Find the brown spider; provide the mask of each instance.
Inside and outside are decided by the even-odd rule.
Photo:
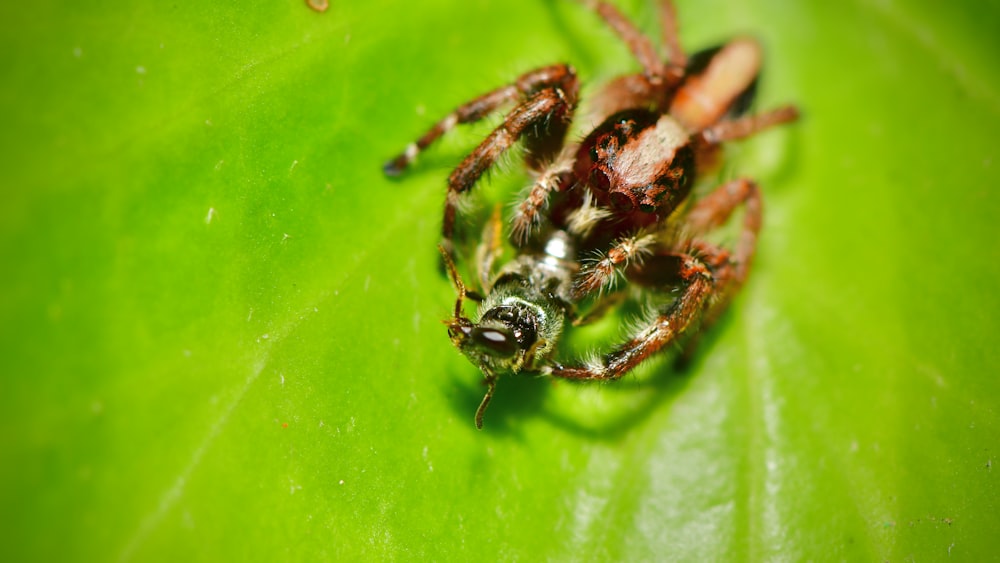
[[[660,0],[663,45],[668,55],[664,63],[651,42],[610,3],[590,0],[581,3],[596,12],[629,47],[643,71],[614,79],[597,92],[583,119],[598,125],[581,139],[565,141],[578,101],[579,82],[573,68],[563,63],[528,71],[514,82],[462,105],[384,166],[386,175],[399,175],[419,153],[459,123],[474,122],[509,104],[516,104],[492,133],[450,173],[440,248],[458,293],[453,319],[446,320],[453,343],[482,370],[489,388],[475,418],[478,428],[500,372],[531,372],[578,380],[615,380],[695,326],[708,324],[718,316],[747,277],[761,223],[761,195],[755,183],[745,178],[726,182],[694,202],[690,197],[696,173],[712,165],[722,144],[798,118],[792,105],[756,115],[743,115],[752,99],[762,59],[760,44],[744,37],[688,57],[679,46],[674,8],[669,0]],[[526,146],[525,162],[536,178],[512,214],[511,235],[520,252],[493,277],[492,266],[500,251],[501,225],[498,211],[488,223],[480,242],[476,264],[482,295],[468,293],[454,266],[454,236],[460,199],[496,161],[519,140]],[[601,315],[623,296],[619,277],[644,290],[681,290],[652,313],[645,326],[605,356],[565,366],[553,358],[567,321],[583,322],[576,309],[587,302],[587,319]],[[705,236],[720,226],[742,205],[743,214],[738,241],[732,252],[706,240]],[[480,301],[478,322],[462,316],[462,306],[466,297]]]

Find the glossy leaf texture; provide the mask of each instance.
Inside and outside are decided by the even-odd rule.
[[[757,107],[794,102],[804,111],[800,123],[732,147],[722,174],[756,177],[766,194],[765,225],[751,281],[685,371],[661,361],[615,385],[585,386],[528,378],[502,380],[482,432],[471,421],[483,390],[476,369],[450,347],[443,325],[455,294],[437,268],[437,242],[446,173],[487,129],[473,126],[435,147],[399,182],[383,178],[381,164],[454,106],[535,66],[569,60],[589,85],[637,66],[599,20],[570,1],[333,2],[323,14],[292,0],[242,3],[8,3],[0,7],[3,128],[0,260],[4,270],[0,303],[3,546],[1,560],[353,560],[357,559],[756,560],[983,560],[995,557],[1000,519],[997,320],[1000,242],[1000,72],[995,61],[1000,5],[952,6],[918,0],[877,2],[679,1],[683,42],[696,50],[745,32],[760,38],[768,51]],[[482,193],[516,190],[527,180],[514,157]],[[655,2],[619,3],[646,31],[657,33]]]

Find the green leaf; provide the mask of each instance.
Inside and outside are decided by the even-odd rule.
[[[752,279],[685,372],[658,361],[618,384],[588,387],[528,378],[502,380],[481,433],[471,419],[482,393],[478,371],[453,350],[439,321],[451,308],[455,293],[437,269],[437,243],[445,175],[487,129],[474,126],[434,148],[398,183],[383,178],[380,164],[456,105],[539,65],[569,60],[589,85],[637,66],[598,18],[569,1],[334,3],[322,14],[299,1],[235,3],[8,3],[0,8],[4,187],[0,218],[2,393],[4,560],[532,559],[979,560],[994,558],[1000,515],[997,355],[1000,185],[1000,71],[994,62],[1000,7],[995,2],[962,9],[919,0],[889,3],[679,2],[682,37],[689,49],[710,46],[742,32],[760,37],[768,50],[758,107],[796,102],[805,114],[800,122],[734,147],[724,173],[756,177],[766,193],[765,225]],[[647,31],[656,33],[655,2],[634,0],[619,5]],[[517,188],[525,179],[516,162],[494,177],[498,190]]]

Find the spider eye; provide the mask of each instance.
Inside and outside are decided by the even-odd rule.
[[[495,357],[513,357],[517,352],[517,342],[511,333],[502,329],[476,327],[472,329],[471,334],[472,341],[483,351]]]
[[[594,146],[590,148],[589,155],[592,162],[596,162],[598,159],[598,153],[597,148],[598,147]]]

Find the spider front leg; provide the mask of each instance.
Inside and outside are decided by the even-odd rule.
[[[683,66],[665,65],[660,59],[655,48],[649,38],[645,35],[614,6],[606,2],[598,0],[579,0],[583,5],[600,16],[605,22],[623,41],[643,68],[643,75],[650,83],[659,85],[668,82],[675,83],[681,78]],[[663,15],[664,25],[668,25],[667,20],[673,18],[672,7],[669,2],[664,1],[662,8],[671,12],[669,16]],[[671,49],[678,48],[676,38],[672,39],[666,31],[668,41],[672,42]]]
[[[471,189],[482,175],[497,161],[502,154],[523,137],[526,149],[526,164],[533,169],[540,169],[560,151],[577,103],[579,84],[574,70],[569,65],[559,64],[538,69],[525,74],[512,84],[488,93],[460,107],[435,125],[422,137],[385,165],[384,170],[387,175],[399,175],[419,153],[457,124],[478,121],[512,101],[521,100],[494,131],[456,167],[449,177],[442,229],[443,243],[449,253],[453,252],[453,239],[457,212],[461,195]]]
[[[685,287],[683,293],[660,311],[650,325],[614,351],[594,361],[575,366],[554,366],[545,372],[559,378],[579,380],[611,380],[618,379],[665,346],[675,341],[691,327],[697,324],[714,289],[713,275],[702,262],[690,255],[673,255],[678,261],[677,273]]]
[[[461,105],[434,125],[416,141],[408,145],[402,153],[385,163],[383,170],[387,176],[399,176],[416,158],[423,151],[458,124],[472,123],[482,120],[508,104],[527,98],[543,89],[556,87],[572,89],[575,97],[577,79],[572,68],[564,64],[556,64],[529,71],[510,84],[489,92]]]
[[[529,164],[542,158],[541,153],[550,151],[553,144],[561,145],[576,104],[576,82],[574,77],[571,91],[560,88],[548,88],[541,90],[513,109],[504,120],[451,174],[448,181],[448,194],[445,205],[442,234],[445,241],[452,241],[456,217],[461,195],[470,190],[482,175],[509,149],[523,136],[529,157]]]

